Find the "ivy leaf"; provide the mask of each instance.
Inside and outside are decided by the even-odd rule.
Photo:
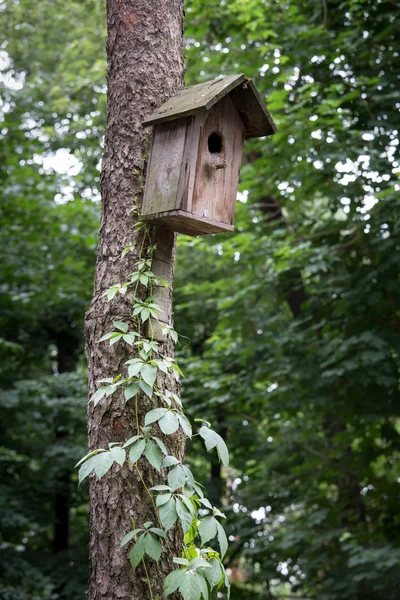
[[[94,470],[94,468],[96,456],[92,456],[92,457],[85,461],[81,466],[78,472],[78,476],[79,484]]]
[[[186,575],[186,571],[182,569],[177,569],[168,574],[164,581],[164,592],[165,596],[168,596],[175,592],[182,584]]]
[[[207,451],[217,446],[217,451],[220,459],[224,466],[229,466],[229,455],[227,447],[222,437],[214,431],[210,429],[206,426],[202,426],[199,431],[200,436],[204,439]]]
[[[192,437],[192,427],[189,420],[185,415],[179,413],[178,418],[182,429],[186,435],[190,438]]]
[[[153,388],[147,384],[143,379],[139,380],[139,385],[143,392],[151,399],[153,394]]]
[[[113,345],[121,339],[122,339],[123,335],[124,334],[119,334],[117,333],[111,337],[109,342],[110,346]]]
[[[182,584],[180,585],[179,590],[185,600],[200,600],[203,593],[204,600],[208,600],[208,594],[207,585],[205,579],[198,572],[186,571],[186,576],[183,580]],[[206,595],[204,597],[203,591]],[[205,584],[205,590],[203,589]]]
[[[106,392],[106,387],[101,387],[94,393],[90,400],[91,401],[93,401],[95,406],[97,405],[99,401],[103,398]]]
[[[228,548],[228,542],[226,534],[222,525],[216,520],[217,526],[217,535],[220,548],[221,552],[221,557],[222,559],[225,555]]]
[[[81,459],[76,464],[74,468],[76,468],[88,459],[93,456],[101,452],[107,451],[104,449],[97,449],[91,452],[86,455]]]
[[[186,534],[189,530],[192,524],[192,516],[187,508],[179,498],[176,498],[176,510],[180,521],[182,526],[183,533]]]
[[[181,465],[178,464],[169,471],[168,476],[168,482],[173,492],[184,485],[186,480],[186,476],[184,470]]]
[[[121,466],[123,465],[126,458],[126,453],[124,449],[120,447],[116,446],[110,448],[110,452],[113,459],[116,462]]]
[[[139,359],[134,362],[124,363],[129,365],[128,366],[128,371],[129,377],[136,377],[140,374],[142,367],[143,369],[144,362]]]
[[[142,454],[146,446],[146,440],[142,438],[138,441],[134,443],[131,447],[129,454],[129,457],[132,463],[134,464],[138,461]]]
[[[113,324],[115,328],[124,333],[127,333],[129,327],[127,323],[119,321],[113,321]]]
[[[171,498],[168,502],[159,507],[159,512],[160,520],[162,524],[167,532],[175,523],[178,517],[176,510],[174,498]]]
[[[167,538],[166,534],[162,529],[155,527],[153,527],[149,529],[149,531],[154,533],[160,537],[165,538],[163,539]]]
[[[163,408],[156,408],[146,413],[145,418],[145,425],[149,425],[154,422],[158,421],[168,410],[169,409]]]
[[[130,332],[130,333],[123,335],[123,340],[131,346],[133,345],[136,337],[137,337],[137,333],[135,332]]]
[[[95,472],[99,479],[100,479],[109,471],[113,464],[114,460],[109,451],[99,454],[94,457],[95,461],[94,468]]]
[[[124,391],[125,398],[126,402],[136,395],[139,389],[139,382],[135,382],[130,385],[126,387]]]
[[[146,383],[151,387],[153,387],[157,377],[157,367],[154,365],[146,363],[141,371],[141,376]]]
[[[217,520],[213,517],[206,517],[200,521],[198,528],[202,543],[203,546],[209,541],[215,537],[217,533]]]
[[[216,558],[212,558],[209,562],[210,569],[205,572],[205,576],[209,583],[211,590],[216,586],[220,587],[223,582],[223,573],[221,568],[220,563]]]
[[[162,548],[160,541],[150,533],[146,535],[145,548],[146,553],[152,558],[158,562],[160,558],[161,554]]]
[[[182,565],[189,566],[190,562],[189,560],[184,558],[178,557],[173,557],[173,562],[176,564]]]
[[[144,530],[140,529],[136,529],[132,531],[131,531],[124,536],[121,541],[120,546],[121,547],[122,547],[129,543],[134,537],[136,535],[140,532]]]
[[[157,437],[156,436],[152,436],[152,438],[157,444],[164,455],[168,455],[168,451],[163,441]]]
[[[162,452],[158,446],[153,440],[149,439],[146,443],[145,454],[146,458],[155,469],[159,471],[161,469],[162,457]]]
[[[161,494],[157,496],[156,500],[156,504],[157,506],[161,506],[170,500],[171,496],[172,496],[171,493],[167,493],[165,494]]]
[[[175,413],[171,411],[167,411],[164,415],[158,422],[159,427],[164,434],[169,435],[177,431],[179,426],[179,422],[178,418]]]
[[[194,558],[191,563],[193,567],[198,568],[202,567],[207,568],[211,568],[211,566],[208,561],[200,557],[196,558]]]
[[[169,467],[174,465],[179,464],[179,462],[177,458],[171,455],[167,455],[163,460],[162,466],[165,467]]]
[[[135,544],[132,548],[129,554],[130,561],[133,569],[135,569],[143,557],[146,549],[145,547],[146,541],[146,535],[141,535],[138,539]]]
[[[131,445],[139,439],[143,437],[142,435],[135,435],[126,441],[122,447],[125,448]]]

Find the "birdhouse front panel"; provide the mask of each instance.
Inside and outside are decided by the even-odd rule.
[[[232,230],[233,217],[236,200],[245,130],[242,122],[230,97],[226,96],[207,112],[196,115],[199,122],[199,133],[196,164],[189,167],[194,170],[194,184],[187,196],[188,204],[185,209],[194,214],[220,223],[222,230]]]
[[[238,185],[244,138],[273,134],[277,130],[272,120],[251,80],[240,74],[218,79],[184,89],[161,106],[144,124],[154,126],[141,218],[154,224],[170,227],[176,231],[192,235],[199,235],[233,230],[233,217]]]

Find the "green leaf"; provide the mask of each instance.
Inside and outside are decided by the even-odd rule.
[[[97,405],[99,401],[103,398],[106,392],[106,388],[105,387],[101,387],[94,393],[90,400],[91,401],[93,401],[95,406]]]
[[[110,346],[113,345],[121,339],[122,339],[123,335],[124,334],[114,334],[110,339]]]
[[[186,534],[189,530],[192,524],[193,519],[191,514],[187,508],[180,499],[181,498],[176,498],[176,510],[180,521],[182,526],[183,533]]]
[[[205,572],[205,576],[209,583],[211,589],[221,584],[223,580],[223,573],[221,568],[220,563],[216,558],[212,558],[209,562],[210,569]]]
[[[121,541],[120,546],[121,547],[122,547],[129,543],[134,537],[136,535],[140,532],[144,530],[140,529],[136,529],[132,531],[131,531],[124,536]]]
[[[165,485],[157,485],[152,487],[149,489],[156,491],[171,491],[171,488],[169,486]]]
[[[128,371],[129,377],[136,377],[140,374],[142,367],[143,369],[144,362],[140,360],[136,360],[135,362],[131,363],[129,363],[128,367]]]
[[[169,467],[174,465],[179,464],[179,462],[177,458],[171,455],[167,455],[163,460],[162,466],[165,467]]]
[[[143,392],[151,399],[153,394],[153,388],[146,383],[146,382],[141,379],[140,381],[139,379],[139,385]]]
[[[157,444],[164,455],[168,455],[168,451],[163,441],[157,437],[156,436],[152,436],[152,438]]]
[[[164,416],[167,411],[168,413],[168,409],[164,408],[156,408],[146,413],[145,418],[145,425],[149,425],[154,422],[159,420],[160,418]]]
[[[176,432],[179,426],[179,422],[178,418],[175,413],[171,411],[167,411],[164,415],[158,422],[159,427],[164,434],[168,435]]]
[[[102,336],[97,342],[97,343],[108,340],[117,334],[113,331],[114,332],[109,332]]]
[[[124,449],[120,447],[116,446],[110,448],[110,452],[113,459],[116,462],[121,466],[123,465],[126,458],[126,453]]]
[[[119,321],[113,321],[113,324],[115,328],[124,333],[127,333],[129,326],[127,323]]]
[[[134,464],[138,461],[142,454],[146,446],[146,440],[142,438],[131,446],[129,454],[129,457],[132,463]]]
[[[221,558],[224,558],[225,555],[228,547],[228,542],[226,534],[222,525],[216,520],[217,526],[217,532],[218,540],[221,552]]]
[[[165,494],[161,494],[157,496],[156,500],[156,504],[157,506],[161,506],[170,500],[171,496],[172,496],[171,493],[167,493]]]
[[[209,541],[215,537],[217,533],[217,520],[213,517],[206,517],[200,521],[198,528],[202,543],[203,546]]]
[[[134,332],[130,332],[130,333],[123,335],[123,340],[131,346],[133,345],[137,336],[138,335]]]
[[[141,435],[135,435],[126,441],[122,447],[125,448],[131,445],[136,441],[141,438],[143,438],[143,436]]]
[[[204,439],[207,451],[217,446],[217,451],[220,459],[224,466],[229,466],[229,454],[225,443],[222,437],[214,431],[205,426],[202,426],[199,431],[200,436]]]
[[[154,365],[146,363],[141,371],[141,376],[144,381],[151,387],[153,387],[157,377],[157,367]]]
[[[184,558],[178,557],[173,557],[173,562],[176,564],[182,565],[189,566],[190,562],[189,560]]]
[[[168,502],[159,507],[159,514],[161,522],[167,532],[175,523],[178,517],[176,510],[174,498],[171,498]]]
[[[162,548],[160,541],[155,537],[149,533],[146,536],[145,550],[148,555],[152,558],[157,561],[160,559]]]
[[[101,452],[106,451],[105,449],[97,449],[89,453],[79,460],[74,467],[75,469],[85,461],[91,457]]]
[[[201,591],[201,594],[204,600],[208,600],[209,596],[207,581],[205,577],[205,571],[201,571],[199,573],[198,571],[194,574],[197,575],[197,582]],[[201,559],[194,559],[197,560],[203,560]]]
[[[129,554],[130,561],[133,569],[135,569],[143,557],[146,549],[145,547],[146,541],[146,535],[141,535],[137,540],[135,544],[132,548]]]
[[[139,382],[134,382],[125,388],[124,393],[126,402],[127,401],[128,401],[137,394],[137,393],[139,389]]]
[[[85,461],[81,466],[78,472],[78,476],[79,484],[94,470],[96,456],[92,456],[92,457]]]
[[[204,600],[207,600],[208,596],[207,587],[206,583],[202,576],[198,572],[186,571],[186,576],[183,581],[179,588],[179,590],[185,600],[200,600],[204,587],[200,580],[203,580],[206,588]]]
[[[149,529],[149,531],[154,533],[160,537],[165,538],[163,539],[167,538],[166,534],[162,529],[155,527],[153,527]]]
[[[192,428],[189,419],[184,415],[179,413],[178,418],[182,429],[186,435],[190,438],[192,437]]]
[[[196,568],[207,568],[207,569],[211,568],[211,566],[208,561],[200,557],[201,558],[194,558],[192,561],[191,565]]]
[[[106,452],[102,453],[95,456],[95,463],[94,468],[95,472],[99,479],[100,479],[109,471],[113,464],[114,460],[110,452]]]
[[[186,571],[182,569],[177,569],[168,574],[164,582],[164,592],[165,596],[169,596],[177,590],[183,582],[186,576]]]
[[[140,316],[143,323],[149,318],[150,314],[149,308],[142,308],[142,309],[140,312]]]
[[[184,470],[181,465],[177,465],[172,468],[168,474],[168,482],[173,492],[174,491],[180,488],[184,485],[186,480],[186,476]]]
[[[158,445],[152,440],[150,439],[146,441],[145,455],[147,459],[153,467],[159,471],[161,469],[162,457],[162,453]]]

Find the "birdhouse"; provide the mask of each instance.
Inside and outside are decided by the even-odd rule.
[[[238,185],[244,139],[271,135],[277,131],[274,123],[252,81],[240,73],[183,89],[171,98],[150,116],[143,125],[154,125],[141,218],[155,225],[166,226],[178,232],[196,236],[206,234],[233,231],[232,225]]]

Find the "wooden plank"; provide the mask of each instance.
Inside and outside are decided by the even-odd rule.
[[[142,212],[143,215],[174,209],[176,205],[181,168],[186,137],[187,119],[180,119],[173,123],[161,124],[155,127],[146,181]]]
[[[197,236],[207,234],[214,234],[222,232],[230,232],[234,230],[233,226],[229,224],[200,217],[181,210],[174,210],[151,215],[145,215],[141,217],[144,221],[149,222],[155,225],[165,226],[178,232],[193,236]]]
[[[230,97],[227,96],[201,117],[204,118],[198,143],[197,161],[195,167],[195,182],[192,201],[191,212],[196,215],[215,221],[231,224],[233,220],[234,209],[236,201],[239,173],[241,165],[243,143],[245,130],[242,122]],[[219,135],[222,143],[221,151],[217,153],[210,152],[208,145],[209,136],[213,134]]]
[[[264,102],[251,79],[245,79],[247,80],[230,92],[230,96],[246,129],[246,139],[272,135],[277,131],[276,125],[266,107]]]
[[[207,82],[186,88],[171,98],[153,113],[143,123],[144,126],[173,120],[195,114],[201,111],[210,109],[214,104],[242,82],[246,79],[244,74],[236,74]]]

